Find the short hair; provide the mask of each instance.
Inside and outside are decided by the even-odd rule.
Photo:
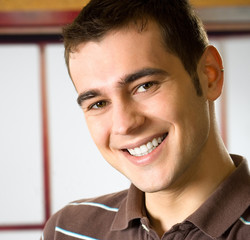
[[[118,30],[126,27],[134,23],[140,33],[146,28],[148,21],[153,21],[158,25],[167,51],[179,57],[185,69],[191,77],[198,95],[201,96],[202,92],[197,72],[197,65],[199,60],[208,44],[208,38],[201,21],[187,0],[91,0],[81,11],[74,21],[63,29],[63,34],[65,50],[65,58],[67,67],[70,75],[69,62],[70,53],[77,51],[78,45],[84,42],[101,40],[109,32],[113,30]]]

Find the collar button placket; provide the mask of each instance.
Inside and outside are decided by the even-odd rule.
[[[142,230],[144,233],[143,235],[147,237],[144,239],[151,240],[160,240],[160,239],[154,230],[150,229],[149,224],[149,222],[147,218],[142,218],[141,221],[141,226]]]

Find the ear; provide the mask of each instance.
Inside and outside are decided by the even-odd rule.
[[[221,94],[223,86],[224,76],[224,71],[223,66],[222,59],[219,53],[215,47],[210,45],[209,45],[204,52],[202,56],[200,61],[200,65],[203,77],[204,75],[205,77],[205,83],[206,95],[207,99],[211,101],[215,101]]]

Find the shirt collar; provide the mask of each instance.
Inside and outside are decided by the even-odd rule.
[[[138,189],[132,184],[131,185],[128,191],[127,198],[123,199],[123,200],[119,209],[115,217],[111,227],[111,230],[115,231],[120,230],[126,229],[128,226],[130,221],[134,220],[135,219],[141,219],[144,215],[145,217],[144,197],[144,193]]]
[[[201,207],[196,210],[187,220],[191,222],[208,235],[215,238],[221,236],[233,223],[237,221],[244,212],[250,205],[250,177],[248,168],[246,160],[239,156],[235,155],[231,155],[235,165],[237,168],[227,179],[222,182],[216,190]]]

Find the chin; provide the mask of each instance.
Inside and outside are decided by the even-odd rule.
[[[168,183],[161,181],[156,181],[158,182],[143,183],[145,184],[138,183],[140,184],[133,183],[137,188],[144,192],[149,193],[154,193],[163,191],[169,188],[171,184],[169,181]]]

